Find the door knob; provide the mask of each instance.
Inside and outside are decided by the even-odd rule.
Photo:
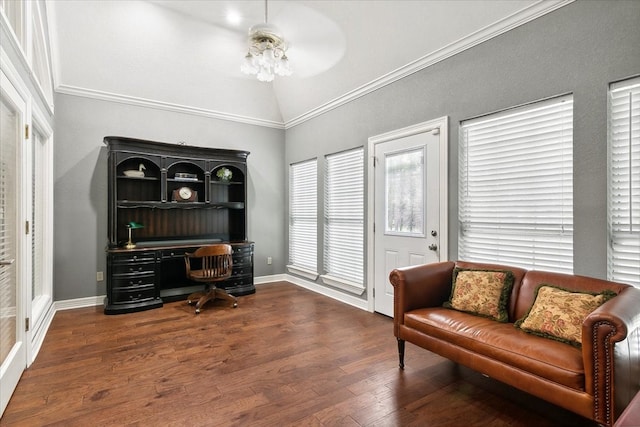
[[[439,247],[435,244],[432,244],[428,246],[428,249],[432,251],[436,251],[438,248]]]
[[[432,230],[430,234],[432,235],[430,236],[436,237],[438,234],[436,230]]]

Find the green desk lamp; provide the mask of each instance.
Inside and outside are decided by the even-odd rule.
[[[142,224],[132,221],[125,225],[128,229],[128,238],[129,236],[128,242],[125,246],[126,249],[132,249],[136,247],[136,246],[132,241],[132,229],[139,229],[144,227]]]

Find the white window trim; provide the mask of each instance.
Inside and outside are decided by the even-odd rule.
[[[354,294],[362,295],[366,289],[364,285],[360,283],[353,282],[346,279],[330,275],[331,274],[326,274],[320,276],[324,284],[331,286],[336,287]]]
[[[633,189],[640,186],[640,163],[637,152],[640,148],[640,132],[632,127],[633,120],[640,118],[640,109],[634,110],[634,105],[640,105],[640,76],[610,84],[608,95],[608,203],[607,210],[609,243],[607,251],[607,274],[609,280],[628,283],[640,288],[640,226],[636,225],[640,216],[640,209],[636,208],[640,200],[640,195],[636,195]],[[620,111],[623,115],[628,112],[632,118],[616,117],[615,106],[622,107]],[[615,176],[619,176],[618,180],[628,179],[627,187],[623,189],[625,182],[617,183]],[[624,139],[615,135],[626,130],[628,134]],[[628,220],[618,212],[623,211],[629,214]],[[632,99],[631,105],[626,100],[630,95]],[[632,162],[635,157],[636,163]]]
[[[296,274],[306,278],[314,281],[318,278],[319,274],[315,271],[301,267],[291,264],[286,266],[289,273]]]
[[[364,196],[364,146],[325,155],[324,198],[323,268],[325,272],[322,276],[323,283],[332,286],[360,295],[364,292],[364,247],[365,225]],[[360,248],[360,253],[349,252],[347,260],[339,256],[343,251],[341,242],[345,239],[350,239],[359,233],[360,240],[356,242],[349,240],[349,245]],[[331,234],[329,228],[330,224],[336,225]],[[358,224],[359,229],[350,228]],[[335,253],[330,253],[331,249],[336,249]],[[354,203],[356,196],[358,203]]]
[[[299,274],[309,279],[316,280],[318,276],[317,267],[318,269],[317,258],[318,237],[317,230],[318,219],[317,210],[317,203],[318,197],[317,190],[318,160],[315,158],[300,162],[291,164],[289,168],[289,232],[288,236],[289,256],[290,263],[287,267],[288,271],[295,274]],[[309,178],[314,180],[314,185],[305,192],[312,192],[315,205],[313,209],[315,216],[315,229],[314,227],[315,236],[313,244],[314,252],[311,257],[314,258],[314,265],[309,265],[297,264],[292,258],[292,251],[296,247],[292,247],[293,209],[294,198],[293,181],[293,171],[294,167],[313,163],[314,171],[314,176]]]
[[[525,268],[573,273],[573,216],[572,153],[573,95],[564,95],[532,103],[461,122],[460,129],[459,188],[459,258],[482,262],[505,263]],[[562,174],[561,185],[558,189],[559,200],[550,202],[544,195],[546,173]],[[508,168],[512,161],[520,161],[527,156],[537,156],[540,166],[522,163],[523,167],[534,166],[523,172],[514,165],[513,171]],[[556,167],[544,159],[549,153],[544,144],[553,143],[553,150],[570,164],[562,162]],[[476,158],[475,169],[469,169],[466,156],[469,155],[466,142],[469,132],[474,132],[473,154]],[[516,200],[521,191],[531,191],[538,197],[523,204],[521,209],[510,204],[511,199]],[[465,237],[467,220],[472,227],[475,238]],[[473,193],[473,199],[466,198],[466,192],[470,189]],[[497,144],[507,144],[509,151],[502,150]],[[509,225],[504,220],[505,214],[510,217]],[[487,245],[482,241],[483,235],[487,236]],[[501,191],[502,197],[495,197],[497,191]],[[543,134],[536,130],[543,125]],[[551,139],[546,135],[553,131]],[[495,236],[494,244],[489,236]],[[538,178],[531,179],[529,174]]]
[[[47,323],[45,314],[50,311],[53,303],[53,229],[54,225],[53,216],[53,181],[53,130],[47,123],[41,110],[34,104],[32,110],[32,124],[34,128],[31,133],[33,135],[36,130],[47,140],[46,144],[45,163],[48,169],[47,171],[46,188],[43,189],[43,194],[47,195],[46,201],[44,200],[46,216],[44,220],[46,222],[40,227],[44,230],[43,243],[43,257],[42,264],[43,270],[42,275],[44,282],[43,284],[42,295],[32,300],[31,315],[32,328],[35,337],[42,328],[43,324]]]

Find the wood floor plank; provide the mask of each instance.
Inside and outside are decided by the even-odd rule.
[[[258,285],[256,294],[240,297],[238,309],[222,303],[205,307],[199,316],[183,301],[168,303],[159,309],[114,316],[103,315],[102,306],[57,312],[36,361],[26,370],[0,421],[1,426],[248,426],[534,426],[593,426],[587,420],[497,382],[412,345],[407,345],[404,371],[398,368],[397,348],[390,318],[360,310],[285,282]]]

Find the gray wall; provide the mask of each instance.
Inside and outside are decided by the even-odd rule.
[[[108,241],[107,230],[107,157],[103,137],[109,135],[125,136],[171,143],[183,141],[190,145],[246,150],[251,152],[248,158],[248,239],[255,241],[255,276],[266,276],[283,272],[286,261],[284,241],[286,212],[284,202],[285,192],[284,131],[251,125],[79,97],[58,94],[55,100],[54,215],[54,300],[64,300],[106,294],[106,281],[96,282],[96,271],[106,271],[105,249]],[[267,256],[273,257],[273,265],[266,265]]]
[[[286,131],[286,164],[316,157],[320,160],[325,154],[367,144],[368,137],[443,116],[449,116],[449,259],[457,259],[458,222],[457,217],[458,127],[461,120],[556,95],[570,93],[574,94],[574,270],[576,274],[606,278],[607,240],[606,190],[607,176],[607,91],[610,82],[640,73],[640,1],[578,1],[354,101]]]
[[[185,141],[190,144],[252,151],[249,157],[249,238],[256,242],[255,273],[259,276],[284,273],[287,260],[286,195],[287,164],[366,144],[368,137],[446,115],[450,117],[449,180],[449,259],[457,259],[457,185],[458,125],[460,120],[563,93],[574,93],[574,261],[575,273],[606,278],[607,232],[606,210],[607,108],[607,89],[610,82],[640,73],[640,1],[578,1],[453,57],[304,123],[284,131],[66,95],[56,96],[55,133],[55,224],[54,299],[61,300],[105,294],[105,282],[95,282],[96,271],[105,271],[107,207],[106,154],[101,139],[108,134],[170,142]],[[266,266],[266,256],[273,256],[274,265]]]

